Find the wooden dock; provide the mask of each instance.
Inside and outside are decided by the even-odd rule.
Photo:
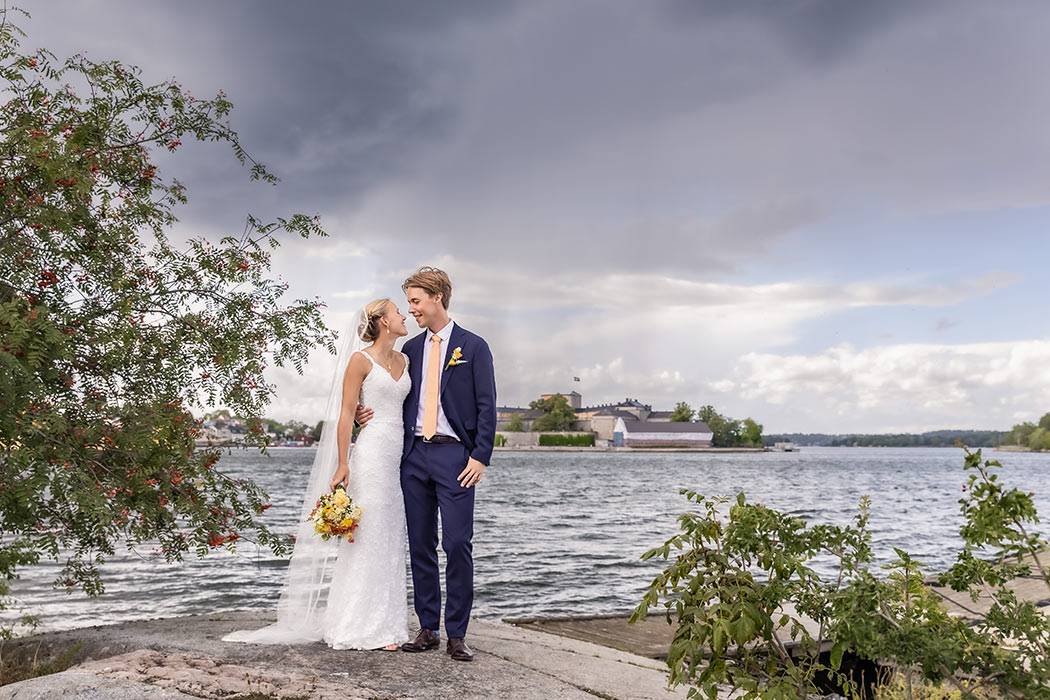
[[[984,619],[988,612],[992,603],[992,596],[987,592],[982,592],[975,602],[968,593],[954,591],[949,588],[938,585],[935,576],[926,579],[926,584],[939,595],[950,613],[966,620],[972,624]],[[1029,555],[1022,561],[1032,569],[1032,574],[1015,578],[1007,587],[1014,592],[1020,601],[1031,601],[1046,614],[1050,605],[1050,590],[1035,565],[1033,556]],[[1050,567],[1050,552],[1041,552],[1038,558],[1044,567]]]
[[[633,625],[628,623],[630,613],[602,615],[538,618],[506,618],[504,622],[525,628],[601,645],[654,659],[665,660],[676,629],[668,620],[662,609],[653,609],[645,620],[640,620]],[[793,654],[800,645],[791,638],[787,629],[780,628],[777,634],[789,653]],[[816,637],[818,632],[816,622],[804,618],[804,625],[811,636]],[[821,652],[830,650],[830,643],[822,641]]]
[[[647,618],[632,625],[628,623],[630,613],[602,615],[537,618],[508,618],[503,621],[516,626],[588,642],[655,659],[665,659],[676,628],[668,622],[661,609],[652,609]],[[975,603],[967,593],[956,592],[936,584],[936,577],[930,577],[925,583],[942,598],[950,613],[958,615],[975,624],[986,616],[991,604],[991,596],[983,593]],[[1050,590],[1028,556],[1033,574],[1015,579],[1009,586],[1021,600],[1029,600],[1050,613]],[[785,630],[777,632],[789,652],[798,647]],[[817,635],[816,624],[809,620],[806,626],[812,637]],[[1046,566],[1050,566],[1050,552],[1040,555],[1040,561]],[[831,643],[824,641],[821,650],[825,652]]]
[[[630,613],[620,614],[540,618],[508,618],[503,621],[520,627],[596,644],[655,659],[665,659],[674,633],[674,626],[668,623],[664,616],[655,611],[646,618],[632,625],[628,623]]]

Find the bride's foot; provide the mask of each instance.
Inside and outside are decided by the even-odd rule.
[[[395,643],[381,647],[381,650],[386,651],[399,651],[401,646]]]

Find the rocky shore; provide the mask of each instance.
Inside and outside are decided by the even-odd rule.
[[[41,665],[66,653],[74,665],[64,671],[0,687],[0,700],[43,700],[53,698],[76,700],[115,700],[209,698],[380,700],[389,699],[464,700],[468,698],[613,699],[685,698],[685,689],[668,690],[662,662],[602,646],[499,623],[472,620],[468,638],[477,655],[472,663],[453,662],[442,649],[418,654],[377,651],[334,651],[323,644],[270,646],[223,643],[220,638],[232,630],[262,626],[270,622],[256,614],[235,614],[148,620],[49,633],[6,641],[1,651],[6,665],[13,658],[32,658]]]

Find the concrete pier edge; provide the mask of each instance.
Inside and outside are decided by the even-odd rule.
[[[234,630],[258,627],[273,621],[259,613],[231,613],[136,621],[48,633],[6,641],[5,654],[17,653],[19,648],[55,651],[82,642],[77,665],[62,672],[0,687],[0,700],[41,700],[54,697],[99,700],[226,698],[252,693],[279,698],[329,698],[461,700],[469,698],[548,698],[617,700],[686,697],[686,688],[668,689],[665,665],[660,661],[591,643],[486,620],[472,620],[467,638],[477,654],[473,663],[454,662],[445,653],[443,644],[438,650],[417,654],[377,651],[336,651],[321,643],[305,645],[252,645],[221,642],[221,637]]]

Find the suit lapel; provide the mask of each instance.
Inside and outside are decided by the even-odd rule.
[[[441,372],[440,393],[442,396],[444,392],[454,368],[448,366],[448,361],[451,359],[452,353],[456,348],[461,346],[461,342],[463,333],[457,324],[454,324],[449,340],[449,344],[445,358],[445,363]]]

